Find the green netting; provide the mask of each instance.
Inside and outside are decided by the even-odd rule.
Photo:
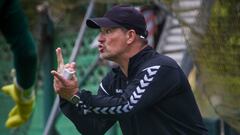
[[[90,44],[91,44],[94,39],[97,35],[98,31],[88,29],[84,36],[84,38],[83,43],[76,60],[77,68],[77,75],[79,79],[79,83],[80,81],[81,83],[82,79],[87,79],[86,84],[85,82],[83,86],[80,86],[80,87],[90,91],[94,94],[96,94],[98,88],[103,76],[105,76],[109,69],[106,65],[102,64],[97,65],[94,69],[93,71],[88,78],[85,78],[86,74],[90,68],[93,63],[95,63],[98,58],[98,50],[95,48],[91,48]],[[64,34],[62,37],[61,35],[57,38],[56,43],[57,46],[62,48],[64,57],[65,63],[68,62],[70,56],[74,45],[74,42],[77,36],[77,33],[71,34],[72,33],[68,34]],[[67,133],[65,134],[69,134],[71,133],[72,135],[79,134],[72,123],[66,117],[62,116],[58,119],[57,125],[57,129],[62,132],[60,133],[62,134]],[[116,125],[107,132],[106,135],[114,135],[121,134],[121,132],[117,125]]]
[[[77,68],[77,73],[80,82],[82,77],[84,77],[86,73],[89,69],[91,65],[92,64],[96,61],[98,57],[98,53],[97,49],[93,48],[90,47],[91,42],[93,41],[97,34],[97,31],[92,31],[88,30],[85,35],[84,37],[83,43],[76,60]],[[60,47],[62,47],[65,63],[68,62],[70,56],[74,45],[74,42],[77,36],[75,32],[75,35],[64,35],[64,37],[61,37],[58,39],[56,44]],[[106,68],[106,67],[98,65],[94,70],[93,74],[91,74],[88,81],[86,81],[85,86],[81,86],[87,89],[91,90],[94,92],[96,91],[96,88],[101,80],[100,78],[101,78],[106,74],[102,73],[101,76],[98,74],[99,70],[100,70],[104,72],[108,71],[104,69]],[[91,89],[87,87],[95,88],[95,89]]]
[[[12,108],[13,102],[6,96],[1,93],[0,94],[1,109],[0,110],[0,133],[5,135],[12,134],[20,135],[24,134],[28,134],[41,135],[43,131],[44,127],[43,122],[43,103],[44,98],[41,89],[37,94],[37,98],[36,109],[33,114],[33,121],[31,121],[23,127],[18,130],[9,130],[4,127],[4,123],[7,117],[7,113]],[[77,73],[80,82],[84,75],[85,76],[87,71],[88,71],[91,64],[95,62],[98,57],[98,53],[97,49],[89,47],[91,43],[97,34],[97,31],[88,30],[84,36],[83,45],[79,52],[79,54],[76,60],[77,68]],[[1,58],[0,56],[0,61],[2,65],[2,68],[0,68],[0,75],[1,73],[0,82],[1,86],[4,84],[11,83],[12,79],[9,74],[12,66],[11,59],[12,61],[11,53],[8,46],[2,38],[0,41],[1,46],[0,49]],[[55,40],[55,47],[62,47],[64,59],[66,64],[67,63],[71,54],[77,34],[76,32],[74,33],[58,34]],[[103,77],[108,70],[108,66],[101,64],[94,69],[93,72],[82,87],[93,92],[95,94],[98,88],[98,86]],[[62,134],[63,133],[79,134],[70,120],[63,116],[60,116],[56,126],[58,131]],[[106,134],[113,135],[113,128]],[[42,80],[38,80],[40,84]],[[28,127],[30,123],[30,130]]]
[[[0,77],[0,86],[2,86],[12,81],[12,78],[10,76],[11,69],[13,64],[12,59],[12,53],[10,49],[10,47],[3,38],[2,34],[1,36],[0,34],[0,66],[1,64],[0,72],[1,76]]]
[[[3,40],[2,35],[0,35],[0,66],[1,64],[0,73],[0,87],[7,84],[11,82],[10,72],[12,67],[12,62],[11,64],[12,59],[11,52],[9,47],[6,43],[4,39]],[[5,134],[10,133],[10,130],[6,129],[5,126],[5,121],[7,118],[8,114],[7,114],[11,108],[11,107],[13,104],[9,98],[5,95],[0,92],[0,102],[1,106],[0,113],[0,133],[4,133]]]
[[[187,1],[181,0],[164,0],[180,22],[185,27],[184,31],[188,42],[188,48],[190,51],[197,66],[199,73],[199,87],[206,96],[208,100],[218,115],[231,126],[240,131],[240,97],[239,99],[240,93],[240,45],[240,0],[198,0],[200,1],[192,0]],[[190,11],[198,12],[195,18],[197,20],[193,23],[186,22],[181,14],[185,12],[192,12]],[[185,5],[189,1],[196,4],[187,5],[191,8],[184,7],[184,1]]]

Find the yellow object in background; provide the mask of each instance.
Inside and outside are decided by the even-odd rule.
[[[27,90],[23,90],[20,88],[18,88],[16,84],[11,84],[3,87],[2,87],[1,91],[7,95],[9,95],[13,100],[16,103],[9,113],[8,118],[5,123],[7,128],[13,128],[18,127],[27,122],[30,117],[32,113],[35,101],[35,99],[34,90],[31,89]]]

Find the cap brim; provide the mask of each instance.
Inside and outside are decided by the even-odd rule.
[[[100,17],[102,18],[97,18],[87,19],[86,23],[88,27],[93,28],[110,27],[119,27],[120,25],[116,23],[113,21],[112,21],[109,19],[105,17]]]

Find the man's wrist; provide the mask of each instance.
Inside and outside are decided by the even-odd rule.
[[[79,97],[78,92],[76,93],[71,97],[69,101],[73,104],[77,106],[79,105],[80,101],[80,95]]]

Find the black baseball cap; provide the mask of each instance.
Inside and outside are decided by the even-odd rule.
[[[111,27],[123,27],[127,29],[133,29],[140,37],[145,38],[147,37],[148,33],[146,29],[146,23],[143,15],[137,10],[133,7],[128,5],[118,5],[113,7],[108,11],[107,11],[103,17],[93,18],[87,19],[86,23],[88,27],[92,28]]]

